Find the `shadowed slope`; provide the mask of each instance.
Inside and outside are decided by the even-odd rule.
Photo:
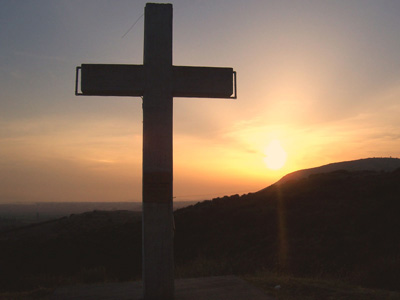
[[[355,283],[375,287],[398,289],[400,274],[400,238],[396,231],[400,226],[400,170],[387,173],[369,171],[359,172],[338,171],[330,173],[312,175],[307,178],[275,184],[259,192],[245,195],[213,199],[176,212],[176,250],[178,263],[185,265],[197,264],[211,272],[242,273],[265,269],[303,276],[316,276],[345,278]],[[215,263],[210,266],[206,266],[211,261]]]

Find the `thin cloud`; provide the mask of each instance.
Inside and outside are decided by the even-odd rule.
[[[63,57],[47,55],[43,55],[35,53],[28,52],[22,51],[15,51],[14,53],[15,55],[24,57],[38,59],[43,60],[47,60],[64,62],[67,60]]]

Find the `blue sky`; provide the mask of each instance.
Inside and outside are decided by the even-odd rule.
[[[229,194],[252,192],[273,183],[288,172],[333,162],[367,157],[400,156],[400,17],[400,1],[251,1],[172,1],[174,8],[174,65],[219,66],[233,67],[238,73],[238,99],[234,101],[217,99],[176,99],[174,103],[174,187],[177,200],[198,199]],[[143,13],[145,1],[58,1],[30,0],[22,1],[0,0],[0,202],[57,201],[141,201],[141,179],[142,115],[140,98],[96,97],[76,97],[74,93],[75,67],[83,63],[114,63],[141,64],[143,55],[143,18],[122,38],[125,33]],[[287,153],[287,162],[281,170],[270,170],[263,162],[265,151],[272,140],[278,140]]]

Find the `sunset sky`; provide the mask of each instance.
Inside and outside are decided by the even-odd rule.
[[[175,98],[174,103],[174,196],[179,200],[207,199],[218,196],[255,192],[273,183],[288,172],[334,162],[371,157],[400,157],[400,1],[375,0],[243,1],[236,0],[207,1],[182,0],[173,2],[173,65],[233,67],[238,75],[238,100]],[[0,203],[51,201],[141,201],[142,123],[142,99],[123,97],[78,97],[74,95],[75,67],[83,63],[143,64],[143,12],[146,1],[0,0]],[[282,168],[274,170],[267,164],[270,146],[277,145],[286,152],[287,161]],[[121,38],[139,17],[137,24]]]

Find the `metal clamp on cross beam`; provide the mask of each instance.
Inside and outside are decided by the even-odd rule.
[[[233,71],[234,81],[234,95],[230,98],[234,99],[237,99],[237,72],[235,71]]]
[[[81,68],[82,67],[77,66],[79,67],[76,67],[76,74],[75,89],[75,94],[76,96],[80,96],[84,94],[80,93],[79,92],[79,76]]]

